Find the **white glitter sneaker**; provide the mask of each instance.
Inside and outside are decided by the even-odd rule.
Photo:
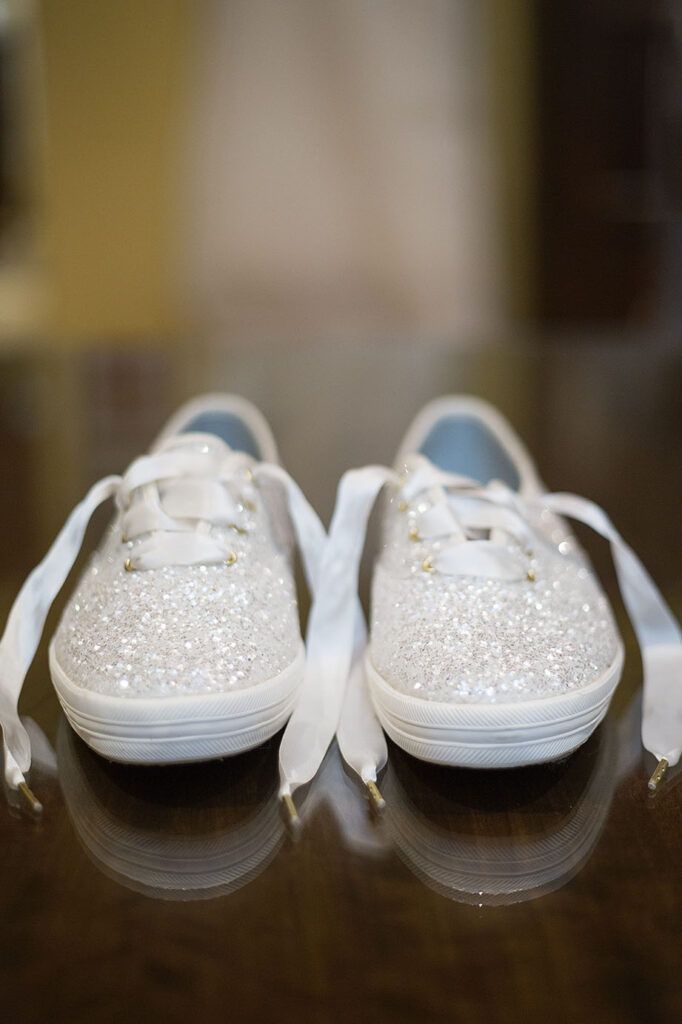
[[[49,607],[72,566],[93,510],[113,496],[118,511],[68,604],[49,648],[51,678],[69,723],[92,749],[112,760],[138,764],[182,763],[222,757],[249,749],[276,733],[291,714],[306,670],[290,556],[294,529],[309,579],[313,578],[325,538],[324,529],[294,482],[277,463],[276,445],[264,418],[249,402],[230,396],[208,396],[189,403],[174,416],[148,454],[136,460],[123,475],[100,480],[75,509],[42,563],[30,574],[14,604],[0,646],[0,721],[4,736],[5,779],[11,789],[20,789],[35,811],[40,807],[23,778],[30,765],[30,743],[16,711],[19,693],[37,647]]]
[[[335,556],[340,577],[356,576],[369,509],[383,488],[383,544],[373,572],[371,638],[364,655],[365,688],[356,629],[356,668],[349,681],[337,737],[343,756],[360,775],[377,803],[376,774],[387,753],[367,696],[387,734],[405,751],[427,761],[476,768],[514,767],[563,758],[584,743],[605,715],[622,670],[623,648],[609,605],[587,560],[562,516],[585,522],[610,541],[623,596],[640,643],[645,674],[643,743],[660,761],[650,785],[655,786],[666,766],[678,762],[682,745],[682,637],[679,626],[640,562],[598,506],[574,495],[546,493],[523,445],[496,410],[476,399],[453,396],[428,404],[409,429],[392,471],[378,466],[350,472],[342,481],[328,543]],[[352,647],[353,608],[337,626]],[[323,577],[325,587],[340,585]]]

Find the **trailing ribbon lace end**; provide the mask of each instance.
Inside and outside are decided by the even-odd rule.
[[[388,754],[385,736],[372,707],[364,671],[364,657],[366,649],[366,627],[361,607],[358,600],[354,658],[346,689],[341,716],[337,730],[337,739],[342,756],[347,765],[358,775],[366,788],[371,802],[376,810],[382,810],[385,804],[377,787],[378,774],[385,764]]]
[[[281,796],[310,781],[317,772],[337,729],[354,649],[364,638],[364,624],[357,600],[357,577],[367,519],[375,496],[392,473],[380,467],[368,467],[344,476],[340,484],[328,538],[323,543],[320,558],[313,559],[309,578],[312,582],[313,598],[306,639],[307,667],[297,704],[285,731],[280,748]]]
[[[678,762],[682,753],[682,630],[642,563],[616,530],[608,516],[595,503],[571,494],[545,494],[537,501],[554,512],[585,523],[609,541],[622,595],[640,646],[643,669],[643,688],[642,741],[644,746],[658,761],[672,767]],[[664,767],[657,778],[651,777],[655,787],[663,776]]]
[[[5,781],[9,789],[19,793],[23,799],[27,810],[36,817],[42,814],[43,806],[28,785],[23,774],[11,753],[6,743],[3,744]]]
[[[18,716],[18,700],[26,674],[35,655],[49,609],[72,567],[82,542],[89,521],[96,508],[116,492],[121,482],[120,476],[110,476],[95,484],[71,514],[45,557],[26,579],[12,607],[0,645],[0,723],[3,732],[4,768],[7,785],[13,789],[20,789],[30,804],[40,804],[27,787],[24,776],[30,768],[31,760],[30,740]]]

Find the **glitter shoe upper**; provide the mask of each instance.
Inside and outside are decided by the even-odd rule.
[[[105,695],[133,698],[166,695],[195,694],[242,689],[271,679],[289,666],[297,656],[301,643],[295,587],[290,561],[281,500],[266,485],[259,490],[259,501],[241,508],[240,531],[213,526],[210,533],[237,557],[215,564],[173,565],[141,571],[125,571],[126,558],[135,556],[137,542],[122,542],[120,516],[115,520],[92,559],[65,610],[54,639],[56,660],[74,684]]]
[[[385,522],[385,546],[375,568],[372,596],[371,657],[378,672],[400,692],[429,700],[468,702],[498,702],[550,696],[585,686],[596,679],[615,660],[620,641],[610,607],[577,543],[562,520],[544,511],[532,525],[541,539],[532,562],[535,580],[508,581],[424,572],[423,561],[434,546],[409,541],[410,514],[400,513],[395,497],[387,503]]]

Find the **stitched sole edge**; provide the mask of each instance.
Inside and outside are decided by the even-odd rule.
[[[57,661],[54,643],[50,643],[49,661],[52,680],[65,716],[74,730],[92,749],[110,760],[133,764],[159,764],[182,763],[210,760],[243,752],[261,744],[281,728],[292,712],[305,668],[305,654],[302,642],[294,660],[283,672],[269,680],[241,690],[220,693],[142,698],[120,698],[99,694],[74,684]]]
[[[517,767],[556,760],[568,755],[585,742],[604,717],[621,674],[624,657],[623,646],[619,643],[619,649],[611,665],[592,683],[575,691],[546,698],[494,704],[459,704],[451,702],[434,702],[401,694],[375,670],[369,649],[365,657],[365,670],[372,701],[381,724],[393,741],[410,754],[426,761],[463,767],[486,768]]]

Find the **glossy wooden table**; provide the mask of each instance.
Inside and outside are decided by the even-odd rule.
[[[146,770],[106,763],[88,750],[60,718],[42,650],[28,679],[21,710],[35,721],[33,785],[45,804],[39,823],[12,807],[0,813],[2,1020],[16,1024],[59,1021],[439,1021],[670,1022],[682,1019],[682,774],[676,770],[653,798],[645,785],[653,764],[640,745],[640,656],[619,600],[606,550],[581,533],[605,580],[627,643],[627,667],[607,720],[584,747],[563,763],[505,772],[467,772],[422,764],[392,746],[381,786],[388,808],[377,820],[331,748],[322,772],[302,799],[303,832],[296,841],[287,832],[277,806],[277,740],[231,761]],[[682,360],[675,351],[560,346],[473,356],[444,350],[429,354],[442,390],[476,386],[519,418],[550,487],[588,493],[607,508],[645,561],[678,615],[682,615],[679,528],[682,470],[679,445]],[[292,400],[279,406],[284,458],[325,513],[332,503],[329,479],[351,463],[389,457],[411,413],[434,391],[432,379],[422,378],[407,400],[411,351],[398,347],[395,368],[381,387],[397,399],[390,415],[365,406],[340,444],[338,426],[327,427],[332,461],[317,475],[292,422],[319,413],[318,403],[344,404],[327,379],[320,395],[293,400],[296,376],[316,358],[309,349],[290,352],[280,385]],[[187,356],[184,350],[122,357],[143,376],[146,359],[164,370],[166,386],[153,400],[160,420],[180,394]],[[262,381],[247,352],[225,355],[222,373],[205,353],[206,380],[229,388],[231,379]],[[88,389],[114,378],[118,356],[110,354],[103,367],[80,356],[58,372]],[[94,429],[65,458],[81,461],[85,480],[110,470],[92,450]],[[377,354],[352,347],[341,359],[347,379]],[[46,370],[33,360],[20,361],[11,371],[27,382]],[[15,561],[18,578],[40,554],[36,538]],[[145,446],[152,432],[122,441],[126,461]],[[384,452],[370,429],[373,416],[382,422]],[[54,509],[53,533],[68,509]],[[363,429],[369,438],[365,460],[359,448]],[[35,504],[19,515],[30,525]],[[55,442],[38,435],[38,449]]]

